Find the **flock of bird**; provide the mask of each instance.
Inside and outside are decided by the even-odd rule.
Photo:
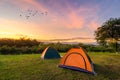
[[[28,19],[37,15],[37,14],[46,15],[49,13],[46,11],[44,12],[36,10],[31,10],[29,9],[23,12],[19,15],[21,17],[25,17],[25,19]]]

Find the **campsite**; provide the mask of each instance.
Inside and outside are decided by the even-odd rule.
[[[120,80],[120,0],[0,0],[0,80]]]
[[[1,46],[0,50],[2,50],[2,54],[0,56],[0,80],[60,80],[64,78],[64,80],[102,80],[111,80],[113,79],[118,80],[120,79],[119,75],[120,77],[119,67],[120,69],[120,63],[119,58],[120,60],[120,54],[116,54],[113,49],[113,51],[109,49],[107,49],[104,47],[101,48],[100,46],[88,45],[82,44],[76,45],[56,43],[48,44],[39,44],[37,48],[37,45],[31,48],[31,51],[30,49],[30,47],[28,48],[22,46],[22,48],[19,47],[19,52],[17,48],[18,47],[10,48],[7,46],[3,48]],[[87,58],[90,62],[90,64],[92,60],[95,74],[94,75],[93,72],[88,73],[88,71],[87,70],[83,71],[80,70],[83,68],[84,68],[85,64],[84,64],[86,61],[87,65],[86,63],[87,68],[88,63],[87,63],[85,58]],[[65,66],[63,65],[62,67],[61,63],[62,64],[61,60],[62,61],[69,64],[74,67],[69,68],[64,68]],[[21,43],[29,43],[25,40],[29,41],[26,39],[22,40],[23,42]],[[78,69],[74,68],[75,67],[76,65],[80,67],[81,67],[81,69],[77,68]],[[80,53],[86,52],[85,54],[87,54],[86,56],[88,56],[90,57],[86,57],[84,56],[86,55]],[[80,55],[84,55],[83,59]],[[31,44],[34,43],[31,39]],[[84,48],[86,50],[88,51],[84,51],[83,48]],[[19,53],[20,50],[23,53]],[[81,46],[82,48],[81,48],[77,46]],[[34,53],[30,53],[32,52],[30,51],[35,52]],[[9,51],[10,52],[5,52],[5,51]],[[84,62],[84,58],[85,60],[85,62]],[[65,59],[66,61],[66,62],[64,61]],[[13,40],[8,40],[11,41]],[[32,50],[35,49],[34,51]],[[73,54],[73,59],[72,57]],[[14,49],[14,53],[13,51]],[[4,54],[3,52],[4,50]],[[75,55],[74,53],[75,51]]]
[[[15,55],[0,55],[0,80],[114,80],[119,80],[120,78],[120,74],[119,70],[120,68],[120,64],[119,57],[120,59],[120,54],[114,54],[106,52],[105,53],[97,52],[92,52],[88,54],[94,63],[95,65],[95,70],[97,74],[98,75],[94,76],[90,74],[88,74],[81,72],[70,70],[68,69],[58,68],[59,59],[53,59],[45,60],[41,59],[39,54],[33,54]],[[66,53],[60,53],[60,55],[64,55]]]

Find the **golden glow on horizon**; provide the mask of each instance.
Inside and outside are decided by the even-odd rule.
[[[96,42],[96,40],[92,39],[78,39],[68,40],[58,41],[60,40],[56,41],[58,40],[54,41],[50,41],[48,40],[57,39],[56,37],[52,38],[45,36],[40,37],[39,35],[31,35],[17,34],[9,32],[6,32],[2,31],[4,32],[0,31],[0,38],[5,38],[18,39],[23,38],[21,37],[34,39],[41,40],[47,42],[80,42],[85,43]]]
[[[66,38],[67,38],[66,35],[62,35],[61,37],[60,33],[58,37],[58,33],[56,36],[56,33],[52,34],[49,34],[49,31],[48,34],[46,30],[46,34],[42,34],[42,32],[40,36],[40,32],[37,27],[38,27],[38,25],[33,23],[26,23],[22,21],[23,22],[17,21],[6,19],[0,19],[0,23],[1,21],[2,23],[0,26],[0,38],[9,38],[18,39],[22,37],[24,37],[33,39],[44,40],[42,41],[46,40],[57,39],[63,38],[61,39]],[[83,39],[79,40],[76,39],[76,40],[65,41],[68,42],[86,42],[84,43],[88,42],[92,42],[95,40],[81,40]],[[72,37],[70,34],[67,35],[70,35],[67,37],[71,37],[70,36]],[[33,34],[37,32],[38,32],[38,34]],[[43,32],[45,31],[40,31]]]
[[[0,19],[1,24],[0,27],[0,38],[10,38],[19,39],[21,37],[25,37],[37,39],[43,39],[46,37],[39,35],[41,34],[37,35],[36,35],[33,33],[38,32],[37,27],[36,29],[37,25],[32,23],[33,24],[29,23],[16,21],[7,19]]]

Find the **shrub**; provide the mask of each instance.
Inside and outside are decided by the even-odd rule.
[[[8,54],[10,51],[10,47],[6,45],[5,45],[1,47],[0,48],[0,53],[2,54],[5,53],[3,54]]]

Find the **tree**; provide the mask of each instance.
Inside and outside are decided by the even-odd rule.
[[[95,38],[99,44],[104,45],[106,45],[108,43],[115,43],[117,46],[117,41],[120,40],[120,18],[110,18],[110,19],[105,22],[104,22],[102,26],[98,28],[97,29],[95,32]]]

